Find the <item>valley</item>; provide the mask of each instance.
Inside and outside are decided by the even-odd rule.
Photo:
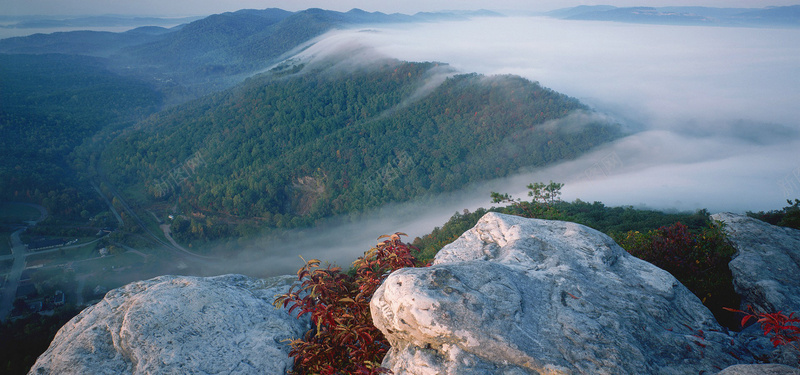
[[[0,39],[0,237],[0,275],[3,279],[0,320],[27,325],[39,347],[52,329],[113,289],[131,282],[166,274],[207,276],[235,272],[254,277],[293,274],[303,255],[346,266],[381,235],[403,230],[429,257],[487,212],[493,190],[518,194],[528,182],[565,181],[563,217],[614,233],[653,230],[680,220],[693,222],[695,232],[707,224],[705,207],[742,212],[774,209],[800,192],[797,108],[787,104],[796,102],[797,32],[791,16],[769,23],[774,11],[755,13],[747,19],[732,10],[656,8],[577,8],[538,17],[509,16],[489,10],[407,14],[360,11],[250,9],[185,19],[182,25],[145,26],[121,32],[79,31]]]
[[[331,29],[359,23],[412,22],[414,17],[356,12],[264,10],[234,12],[202,19],[173,30],[150,28],[121,33],[79,32],[0,40],[1,57],[3,158],[0,194],[5,201],[29,200],[49,214],[27,228],[14,216],[6,224],[11,245],[4,262],[3,317],[16,320],[35,312],[68,316],[110,290],[132,281],[162,274],[212,274],[240,269],[252,258],[273,266],[245,267],[250,275],[290,273],[294,262],[276,261],[294,251],[275,245],[298,240],[314,228],[335,227],[335,222],[364,220],[382,206],[434,198],[470,185],[571,158],[622,135],[620,126],[595,115],[581,102],[517,76],[464,74],[443,63],[404,61],[381,57],[355,60],[350,56],[358,50],[342,50],[334,54],[285,56],[288,51],[315,44],[313,38]],[[55,248],[27,251],[24,244],[51,242]],[[444,14],[427,19],[457,17]]]

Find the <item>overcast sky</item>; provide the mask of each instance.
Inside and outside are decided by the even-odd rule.
[[[300,10],[314,7],[319,8],[344,11],[355,8],[371,11],[413,13],[420,11],[432,11],[448,9],[513,9],[543,11],[573,6],[607,4],[619,6],[660,6],[689,5],[719,7],[749,7],[760,8],[771,5],[779,6],[800,4],[798,0],[540,0],[536,1],[520,0],[408,0],[402,1],[386,0],[253,0],[74,0],[0,0],[0,15],[74,15],[121,14],[144,15],[181,16],[204,15],[249,8],[260,9],[276,7],[291,10]]]

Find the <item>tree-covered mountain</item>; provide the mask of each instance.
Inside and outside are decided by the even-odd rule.
[[[177,202],[192,211],[234,222],[247,217],[267,227],[290,227],[310,224],[319,219],[439,192],[451,191],[472,182],[509,175],[522,168],[540,166],[574,156],[619,135],[617,127],[598,123],[573,124],[568,114],[587,109],[579,102],[520,78],[457,75],[442,64],[386,61],[349,70],[294,62],[280,64],[289,53],[331,29],[374,23],[421,21],[497,15],[486,11],[407,15],[313,9],[297,12],[270,9],[241,11],[216,15],[170,29],[147,27],[123,33],[73,32],[0,40],[1,52],[32,52],[36,54],[5,54],[0,59],[3,78],[2,128],[7,155],[0,166],[5,182],[0,191],[4,198],[44,203],[45,198],[62,197],[60,207],[79,207],[72,215],[86,207],[77,190],[92,191],[86,178],[106,177],[136,202],[145,205]],[[196,238],[207,239],[235,234],[221,228],[196,231]],[[215,93],[271,66],[275,68],[236,87]],[[164,108],[168,109],[125,131],[127,125]],[[102,164],[96,169],[97,153],[103,148]],[[214,226],[207,221],[190,227]],[[565,119],[558,125],[547,121]]]
[[[3,151],[0,167],[0,200],[31,201],[45,205],[52,214],[72,216],[93,205],[80,196],[80,191],[90,189],[87,185],[79,184],[78,172],[82,172],[88,160],[80,160],[75,171],[67,163],[75,149],[102,129],[132,123],[159,108],[162,96],[149,85],[128,77],[122,77],[105,69],[102,60],[94,57],[51,54],[47,55],[0,55],[0,138],[0,147]]]
[[[261,10],[249,9],[212,15],[174,28],[144,27],[121,33],[82,31],[41,34],[0,40],[0,53],[17,54],[44,54],[53,53],[104,57],[108,68],[120,74],[133,76],[160,86],[160,90],[168,96],[168,103],[180,102],[233,86],[249,75],[268,68],[283,59],[285,54],[330,30],[369,24],[436,21],[448,19],[463,19],[473,16],[500,16],[495,13],[485,11],[425,13],[414,15],[371,13],[356,9],[346,12],[312,9],[295,12],[272,8]]]
[[[145,205],[166,200],[183,202],[189,210],[212,216],[260,218],[265,226],[286,227],[313,223],[316,219],[409,199],[426,194],[455,190],[469,183],[509,175],[524,167],[539,166],[570,158],[620,135],[615,125],[579,119],[569,114],[588,109],[576,100],[515,76],[453,75],[449,68],[440,64],[385,61],[370,68],[355,70],[309,67],[296,74],[269,74],[251,79],[241,86],[155,115],[109,145],[103,155],[103,167],[114,184],[127,188],[131,196],[145,196]],[[439,85],[426,90],[425,85],[443,74],[451,75]]]
[[[152,42],[161,38],[166,34],[174,31],[160,27],[153,26],[138,28],[120,33],[101,31],[83,31],[61,32],[46,34],[36,34],[24,37],[17,37],[0,39],[0,52],[7,54],[56,54],[79,55],[102,57],[109,57],[127,47]]]
[[[240,75],[262,70],[278,62],[290,51],[333,29],[372,24],[410,22],[428,20],[428,15],[413,16],[375,12],[371,13],[356,9],[346,12],[341,12],[319,9],[309,9],[297,12],[290,12],[279,9],[243,10],[235,12],[218,14],[190,23],[159,40],[127,48],[112,59],[119,66],[134,66],[146,75],[157,74],[187,85],[197,85],[214,88],[227,87],[241,79]],[[441,19],[466,17],[461,14],[437,13]]]
[[[115,130],[163,108],[235,85],[253,72],[262,70],[280,61],[282,55],[330,29],[354,24],[413,21],[415,16],[375,13],[353,10],[345,13],[313,9],[297,12],[290,12],[278,9],[240,11],[215,15],[170,29],[154,26],[137,28],[123,33],[80,31],[33,35],[0,40],[0,141],[4,151],[0,166],[0,199],[23,200],[43,204],[45,197],[59,197],[59,204],[45,204],[53,212],[82,212],[78,191],[86,190],[95,195],[87,183],[78,181],[90,168],[96,148],[79,145],[102,146]]]
[[[202,17],[165,18],[153,17],[135,17],[116,15],[66,17],[62,15],[60,16],[10,16],[0,17],[4,22],[0,28],[10,28],[19,29],[34,28],[38,29],[59,28],[69,27],[70,28],[76,28],[83,27],[87,28],[96,27],[135,27],[145,24],[155,26],[162,26],[189,23]]]

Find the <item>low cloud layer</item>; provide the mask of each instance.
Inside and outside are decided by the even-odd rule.
[[[515,73],[578,99],[623,123],[636,134],[568,165],[574,170],[568,174],[566,165],[535,172],[530,178],[559,179],[568,182],[565,191],[567,198],[603,201],[610,204],[645,205],[661,209],[764,210],[779,208],[787,198],[800,197],[800,147],[800,88],[800,30],[646,25],[600,22],[568,21],[531,17],[514,17],[378,28],[368,33],[353,31],[335,33],[338,42],[350,38],[362,46],[372,46],[379,54],[414,61],[443,61],[462,71],[489,74]],[[617,166],[598,175],[585,172],[595,166],[604,153],[617,155]]]
[[[304,55],[320,55],[349,48],[360,51],[352,56],[366,59],[392,57],[412,61],[445,61],[460,71],[488,74],[517,74],[579,99],[628,128],[633,134],[589,153],[579,159],[501,179],[466,187],[462,191],[384,208],[354,221],[335,219],[326,227],[291,233],[281,239],[259,240],[244,246],[247,250],[226,262],[216,262],[208,273],[237,272],[258,276],[293,272],[303,264],[297,255],[333,261],[346,267],[373,244],[378,235],[400,231],[408,232],[412,239],[442,225],[454,212],[490,206],[490,191],[507,192],[517,197],[526,197],[524,186],[531,182],[552,180],[567,183],[563,190],[565,200],[601,201],[608,205],[629,205],[668,210],[752,211],[776,209],[784,205],[787,198],[800,198],[800,54],[800,30],[682,27],[553,20],[541,18],[489,18],[470,21],[395,26],[331,32]]]

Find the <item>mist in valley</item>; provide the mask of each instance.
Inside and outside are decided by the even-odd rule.
[[[677,26],[557,19],[540,16],[542,11],[579,4],[550,0],[534,4],[505,0],[490,5],[503,15],[462,11],[409,15],[442,8],[442,2],[373,3],[356,0],[321,5],[316,1],[272,1],[267,8],[250,0],[157,4],[80,2],[60,15],[32,16],[53,10],[52,0],[13,1],[0,20],[0,39],[30,35],[0,42],[1,72],[21,71],[20,80],[0,79],[10,87],[3,98],[14,98],[7,125],[37,135],[6,154],[9,176],[36,176],[14,188],[44,198],[45,184],[53,201],[11,204],[17,212],[0,215],[14,218],[31,215],[20,206],[35,206],[58,218],[29,231],[24,241],[42,241],[87,232],[79,244],[40,252],[15,245],[2,252],[0,322],[15,315],[17,300],[52,299],[54,289],[66,298],[68,310],[53,307],[56,316],[70,317],[102,299],[108,290],[161,275],[211,276],[236,273],[256,278],[293,274],[308,260],[316,259],[345,269],[377,243],[380,235],[402,232],[408,244],[444,225],[454,215],[492,207],[492,191],[529,201],[527,184],[552,181],[564,183],[561,199],[674,212],[770,211],[800,196],[800,32],[795,19],[749,20],[754,27]],[[81,130],[70,122],[53,138],[35,128],[76,114],[116,120],[88,121]],[[317,119],[308,114],[333,101],[315,93],[336,92],[345,78],[353,88],[339,106]],[[591,109],[566,110],[582,106],[522,81],[500,75],[516,75],[578,100]],[[57,145],[83,139],[83,144],[34,153],[42,140]],[[506,174],[521,165],[552,163],[540,168],[527,167],[505,178],[467,183]],[[33,284],[41,296],[17,296],[22,283]],[[76,32],[75,22],[94,22],[90,29],[115,33]],[[763,6],[748,0],[722,5],[698,2],[699,6]],[[427,193],[423,196],[357,212],[351,210]],[[452,7],[482,9],[485,2],[467,1]],[[422,117],[413,132],[392,132],[413,121]],[[88,194],[72,193],[89,181],[94,188]],[[386,105],[358,108],[362,98]],[[302,74],[330,75],[333,89],[324,80]],[[141,8],[160,16],[137,18]],[[28,172],[20,160],[39,162]],[[473,127],[492,136],[473,137]],[[563,158],[595,146],[573,160]],[[474,91],[451,89],[462,82]],[[367,15],[356,8],[387,13]],[[62,206],[81,215],[57,212]],[[399,61],[437,63],[402,65]],[[397,93],[386,78],[397,80]],[[620,0],[615,5],[643,5]],[[104,16],[84,16],[104,9]]]
[[[558,20],[534,17],[512,17],[418,25],[401,28],[382,28],[370,33],[351,32],[350,36],[388,56],[414,61],[445,61],[460,71],[488,74],[517,74],[576,98],[625,125],[634,134],[575,162],[577,172],[564,175],[562,165],[534,173],[539,176],[557,175],[568,184],[564,190],[566,199],[600,200],[610,204],[648,205],[657,209],[700,209],[739,211],[775,209],[800,191],[800,181],[796,181],[794,189],[781,182],[800,168],[798,141],[800,134],[800,89],[800,30],[708,27],[689,27]],[[615,153],[620,160],[600,175],[583,173],[608,153]]]
[[[189,258],[186,272],[206,275],[232,273],[262,276],[292,273],[303,264],[298,255],[330,261],[345,267],[376,243],[378,235],[405,232],[409,242],[443,224],[456,212],[491,206],[490,192],[497,191],[525,199],[527,183],[552,181],[564,182],[563,200],[600,201],[610,206],[625,205],[665,210],[755,211],[781,208],[786,199],[800,197],[800,105],[800,30],[719,27],[646,25],[590,21],[569,21],[540,17],[488,17],[457,21],[375,25],[328,32],[282,57],[309,65],[335,55],[341,62],[330,69],[369,69],[370,64],[392,58],[410,61],[434,61],[446,64],[432,71],[417,91],[401,107],[423,97],[454,73],[516,74],[583,101],[597,112],[593,114],[577,113],[551,125],[560,128],[579,127],[593,119],[620,123],[628,135],[572,160],[541,169],[523,171],[512,177],[465,186],[459,191],[386,206],[363,214],[327,219],[315,228],[277,232],[261,238],[234,242],[235,254],[211,261]]]
[[[461,191],[388,206],[353,218],[337,218],[318,228],[291,232],[282,237],[250,241],[236,257],[217,263],[205,270],[211,273],[236,272],[263,276],[291,272],[303,264],[298,256],[328,260],[344,267],[372,246],[379,235],[401,231],[409,234],[408,241],[441,225],[456,212],[491,206],[490,191],[511,193],[514,197],[526,198],[525,186],[533,181],[564,181],[563,200],[600,201],[610,206],[625,205],[670,211],[694,211],[705,207],[712,212],[729,211],[740,212],[778,209],[800,194],[800,89],[800,30],[647,25],[559,20],[536,17],[510,17],[506,18],[482,18],[465,21],[386,26],[330,32],[319,38],[299,55],[305,59],[317,58],[349,49],[359,51],[350,59],[358,61],[390,57],[404,60],[445,62],[459,71],[486,74],[516,74],[581,100],[603,117],[621,123],[630,135],[570,161],[542,169],[523,171],[513,177],[467,186]]]

